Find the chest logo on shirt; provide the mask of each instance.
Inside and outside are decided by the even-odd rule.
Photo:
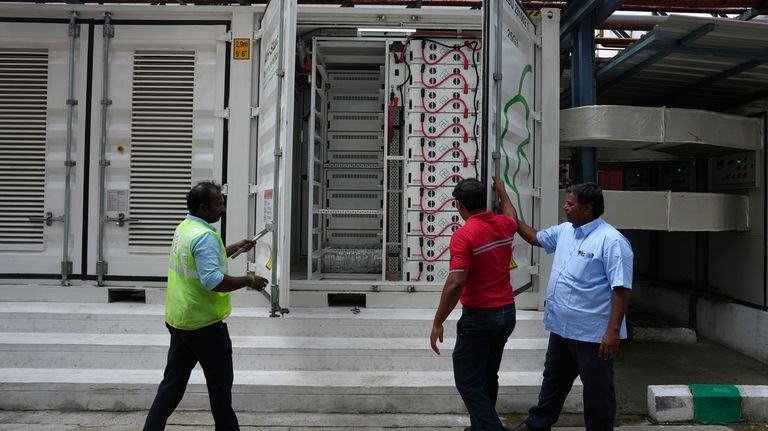
[[[579,256],[582,257],[589,259],[592,259],[594,256],[594,254],[589,252],[586,252],[582,250],[579,250],[578,253]]]

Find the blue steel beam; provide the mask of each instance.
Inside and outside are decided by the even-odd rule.
[[[670,50],[661,50],[657,44],[652,49],[660,51],[648,58],[630,68],[607,82],[600,84],[600,89],[608,88],[627,78],[632,76],[662,59],[674,51]],[[681,48],[690,48],[683,46],[698,39],[715,29],[715,24],[709,23],[698,28],[676,42],[676,45],[669,45],[666,47]],[[618,59],[613,61],[598,72],[598,77],[603,76],[606,72],[604,70],[618,61],[622,63],[627,59]],[[633,53],[636,55],[638,51]],[[639,45],[639,43],[633,46]]]
[[[613,69],[631,59],[644,50],[652,46],[657,42],[657,38],[655,34],[650,34],[650,35],[641,40],[624,50],[619,54],[609,63],[597,71],[597,77],[599,78],[603,76],[608,72]]]
[[[595,24],[597,25],[601,24],[617,10],[623,4],[625,0],[603,0],[602,4],[596,9],[595,14]]]
[[[753,7],[745,11],[734,19],[738,20],[747,21],[767,12],[768,12],[768,0],[764,0],[759,7]]]
[[[713,84],[752,69],[765,63],[765,61],[759,60],[751,60],[739,65],[687,86],[680,90],[674,93],[669,98],[669,100],[677,99],[685,95],[694,90],[707,87]]]
[[[573,41],[571,81],[571,98],[573,107],[595,105],[596,101],[595,74],[595,11],[581,19],[576,28],[572,33]],[[596,148],[579,148],[575,151],[573,160],[575,165],[574,180],[578,183],[596,181],[597,171]]]
[[[572,105],[573,107],[594,105],[596,101],[595,80],[595,41],[593,15],[590,15],[581,21],[577,30],[573,32],[574,42],[571,64],[571,75]]]
[[[563,38],[577,28],[582,21],[587,17],[591,16],[591,14],[600,4],[603,0],[580,0],[570,2],[568,6],[563,13],[560,26],[561,44]]]
[[[598,25],[602,23],[616,11],[622,4],[626,0],[603,0],[601,4],[595,9],[595,20],[594,24]],[[561,22],[561,54],[565,54],[571,50],[573,42],[572,32],[563,34],[563,25]]]

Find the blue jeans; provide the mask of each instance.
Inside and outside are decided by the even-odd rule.
[[[171,336],[168,358],[163,380],[159,386],[158,391],[145,422],[144,431],[155,431],[164,430],[168,418],[178,405],[183,397],[191,372],[199,360],[205,376],[216,431],[239,431],[238,421],[232,406],[233,365],[232,360],[232,346],[227,325],[220,321],[206,327],[191,331],[176,329],[166,324]]]
[[[616,414],[616,400],[613,379],[613,359],[605,360],[597,356],[600,344],[585,342],[564,338],[551,332],[545,360],[544,380],[540,391],[538,405],[530,409],[526,423],[532,430],[550,430],[558,419],[567,396],[576,377],[581,376],[583,387],[584,418],[587,431],[612,431]]]
[[[495,408],[498,391],[498,374],[504,347],[516,324],[516,316],[514,303],[497,309],[463,309],[463,314],[457,324],[457,338],[453,354],[453,362],[455,383],[469,413],[473,431],[500,431],[504,429]]]

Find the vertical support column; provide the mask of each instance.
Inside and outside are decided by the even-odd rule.
[[[249,184],[255,181],[255,170],[251,165],[253,146],[251,134],[252,126],[252,81],[253,59],[259,50],[252,47],[250,60],[231,60],[230,73],[230,89],[235,89],[229,93],[229,116],[227,162],[227,224],[227,235],[230,242],[252,236],[255,203],[249,193]],[[254,14],[249,12],[235,12],[232,18],[231,32],[233,38],[245,38],[252,40],[254,33]],[[229,262],[229,270],[238,274],[246,272],[248,259],[239,258]]]
[[[538,228],[544,228],[558,224],[559,204],[559,125],[560,117],[559,74],[560,38],[559,34],[560,22],[560,9],[542,9],[541,38],[542,43],[537,53],[538,74],[537,81],[537,106],[535,110],[541,112],[541,122],[537,123],[537,152],[539,160],[538,172],[536,177],[541,193],[539,208],[535,211],[538,216]],[[538,308],[543,310],[554,256],[545,254],[542,249],[533,247],[539,255],[538,297]]]
[[[594,66],[595,62],[595,39],[594,35],[595,21],[595,12],[593,11],[580,21],[573,33],[572,67],[571,80],[572,107],[596,105],[596,92]],[[597,178],[597,165],[596,148],[577,148],[574,154],[575,169],[574,178],[576,183],[587,182],[595,182]]]

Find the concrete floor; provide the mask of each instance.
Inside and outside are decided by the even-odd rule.
[[[725,384],[744,385],[768,385],[768,365],[724,347],[704,340],[694,344],[680,344],[637,342],[631,341],[622,344],[615,362],[615,379],[619,414],[630,415],[647,415],[647,385]]]
[[[242,431],[330,431],[334,430],[357,431],[380,431],[393,429],[415,431],[462,431],[467,423],[466,417],[454,415],[323,415],[298,413],[300,414],[239,414]],[[0,431],[132,431],[141,429],[146,412],[58,412],[52,411],[30,412],[0,411]],[[667,426],[650,424],[641,418],[633,417],[621,417],[616,429],[625,431],[768,431],[768,424],[713,425],[689,425]],[[170,418],[166,431],[199,431],[213,429],[213,423],[209,412],[177,412]],[[566,415],[556,429],[563,431],[580,431],[585,429],[577,424],[581,419]],[[521,417],[506,417],[508,426],[514,426]]]

